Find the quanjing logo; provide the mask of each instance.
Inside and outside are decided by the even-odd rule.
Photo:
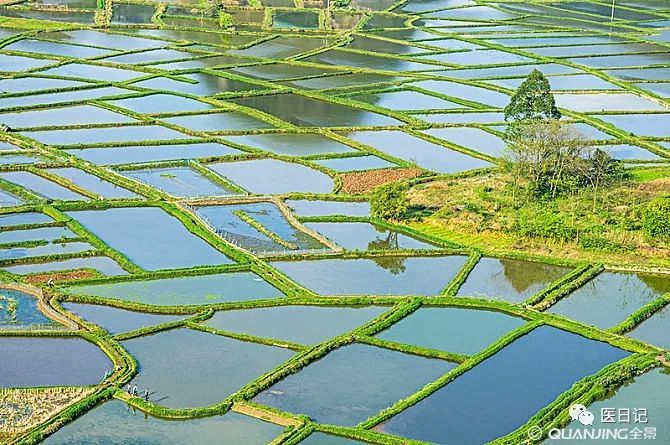
[[[575,404],[570,407],[569,412],[571,419],[579,421],[582,425],[587,426],[591,426],[595,420],[595,416],[591,412],[587,410],[585,406],[580,404]]]
[[[592,426],[596,420],[596,415],[581,404],[574,404],[568,410],[570,419],[588,428],[579,427],[575,428],[569,426],[563,429],[551,428],[546,433],[546,438],[554,440],[599,440],[603,441],[636,440],[655,440],[657,431],[655,427],[648,426],[648,414],[646,408],[602,408],[600,412],[599,423],[596,427]],[[543,429],[536,425],[529,427],[527,434],[532,441],[538,441],[545,437]]]

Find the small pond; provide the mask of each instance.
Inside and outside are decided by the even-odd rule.
[[[282,306],[218,312],[204,324],[220,330],[236,332],[255,336],[278,339],[301,344],[310,345],[321,342],[361,326],[390,309],[382,307],[365,307],[361,308],[305,306]]]
[[[173,408],[183,408],[207,406],[216,404],[255,378],[272,369],[292,356],[294,351],[281,348],[246,342],[190,329],[181,328],[148,336],[140,337],[122,342],[123,346],[139,361],[139,373],[132,381],[141,388],[149,388],[154,403]]]
[[[465,256],[421,257],[382,256],[378,257],[355,259],[330,259],[306,261],[273,262],[272,265],[299,283],[322,295],[437,295],[445,287],[466,261]],[[344,281],[341,277],[348,277]]]
[[[202,305],[226,302],[277,298],[283,296],[281,292],[251,272],[236,272],[211,275],[186,276],[143,281],[132,281],[71,287],[67,289],[70,293],[103,297],[160,306],[187,305]]]
[[[429,359],[366,345],[352,344],[340,348],[328,353],[324,358],[312,363],[297,373],[290,375],[255,397],[254,401],[294,413],[306,414],[319,423],[353,426],[391,405],[396,401],[410,395],[453,368],[455,364],[440,360]]]

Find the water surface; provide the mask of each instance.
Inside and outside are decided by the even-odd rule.
[[[390,308],[378,307],[367,307],[359,308],[337,307],[299,306],[282,306],[280,307],[258,308],[253,309],[218,312],[204,324],[222,330],[242,333],[262,337],[273,338],[308,345],[318,343],[358,327],[387,311]]]
[[[13,329],[19,327],[34,325],[56,325],[56,323],[39,310],[37,303],[37,299],[35,296],[13,289],[0,288],[0,330],[5,329]],[[12,310],[11,306],[15,307]]]
[[[376,336],[385,340],[455,353],[469,355],[477,353],[503,335],[525,323],[523,319],[496,312],[455,308],[421,307],[416,311]]]
[[[105,306],[89,304],[73,303],[66,303],[61,304],[65,309],[73,313],[86,321],[100,326],[111,334],[116,334],[173,321],[187,317],[178,315],[162,315],[131,311]]]
[[[271,264],[299,283],[322,295],[438,295],[467,260],[465,256],[425,257],[408,257],[388,256],[357,259],[335,259],[304,261],[275,262]]]
[[[568,267],[511,259],[482,258],[477,264],[457,293],[461,296],[466,296],[501,299],[515,303],[519,303],[524,301],[570,271]]]
[[[606,365],[626,357],[628,353],[604,343],[591,340],[547,326],[542,326],[511,344],[417,404],[409,408],[377,427],[378,430],[419,440],[441,443],[453,442],[465,445],[485,443],[509,433],[523,424],[540,409],[552,402],[555,398],[585,376],[595,373]]]
[[[23,337],[1,337],[0,342],[0,355],[12,358],[0,360],[0,387],[5,388],[43,386],[76,386],[96,384],[102,379],[106,372],[112,368],[112,364],[108,357],[95,345],[79,338]]]
[[[151,270],[231,263],[229,259],[197,236],[188,231],[177,219],[158,208],[146,207],[112,208],[113,209],[68,212],[68,215],[77,220],[111,247],[127,255],[130,260],[142,268]],[[156,230],[160,226],[160,231]]]
[[[129,340],[121,343],[139,362],[139,373],[132,381],[141,388],[148,387],[154,395],[152,399],[155,403],[172,408],[182,408],[206,406],[216,404],[252,380],[275,367],[292,356],[293,352],[286,349],[241,341],[199,331],[182,328]]]
[[[662,443],[670,443],[670,431],[663,426],[670,415],[670,404],[666,395],[670,389],[670,376],[665,370],[657,368],[637,377],[631,382],[621,388],[605,400],[598,401],[587,407],[595,416],[594,429],[601,428],[612,429],[616,427],[609,423],[601,423],[601,409],[629,409],[633,418],[633,411],[640,408],[646,408],[648,420],[647,424],[635,425],[630,425],[631,429],[637,426],[644,430],[645,427],[656,427],[655,441]],[[650,440],[628,438],[627,443],[636,444],[650,443]],[[592,444],[594,440],[571,440],[570,443],[586,445]],[[566,429],[578,430],[584,428],[574,420]],[[545,444],[556,444],[565,443],[565,440],[547,440]]]
[[[68,292],[85,295],[93,295],[101,297],[161,306],[184,305],[198,305],[250,300],[276,298],[282,296],[281,292],[251,272],[236,272],[213,275],[186,276],[182,277],[151,280],[133,281],[72,287],[68,288]]]
[[[362,421],[402,398],[406,397],[454,367],[454,364],[441,360],[429,359],[366,345],[352,344],[332,351],[323,358],[310,364],[296,374],[291,374],[257,396],[252,400],[291,412],[306,414],[316,421],[322,423],[352,426]]]
[[[223,445],[237,445],[242,443],[250,445],[263,445],[269,443],[283,431],[283,427],[230,411],[222,416],[216,416],[178,421],[159,419],[135,410],[119,400],[112,400],[95,408],[57,431],[45,440],[44,444],[73,445],[83,443],[105,445],[126,443],[136,445],[174,445],[215,443]]]
[[[318,232],[345,249],[350,250],[391,250],[414,249],[434,249],[438,247],[431,244],[416,239],[397,231],[391,230],[385,228],[371,223],[355,222],[319,222],[317,223],[305,223],[306,226]]]
[[[279,194],[295,192],[329,193],[333,187],[333,180],[324,173],[299,164],[292,163],[271,159],[257,159],[255,160],[208,164],[209,168],[224,176],[248,191],[259,194]]]
[[[152,168],[141,170],[130,170],[121,173],[158,189],[173,196],[184,197],[213,196],[220,196],[233,194],[232,190],[228,189],[206,177],[191,168],[185,167]]]
[[[670,278],[662,276],[609,272],[604,272],[599,275],[549,309],[550,312],[560,314],[572,319],[603,328],[607,328],[619,323],[642,306],[658,298],[666,293],[670,292]]]

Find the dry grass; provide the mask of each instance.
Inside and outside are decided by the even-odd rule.
[[[6,389],[0,389],[0,434],[14,434],[26,431],[44,422],[72,404],[82,399],[93,392],[94,388],[84,387],[58,387],[52,388]]]
[[[33,284],[46,284],[51,278],[55,282],[62,282],[79,280],[98,277],[100,275],[95,272],[87,270],[75,270],[77,271],[59,272],[41,274],[37,274],[26,277],[26,282]]]
[[[654,180],[646,182],[640,183],[638,186],[638,190],[645,192],[653,192],[654,194],[663,193],[670,193],[670,178],[659,178]]]
[[[349,194],[364,193],[370,191],[379,186],[390,182],[417,177],[421,175],[422,171],[417,168],[391,168],[387,169],[382,169],[359,172],[346,173],[341,175],[343,183],[342,191]]]
[[[408,194],[412,205],[432,209],[434,213],[423,221],[428,225],[439,228],[453,240],[468,245],[476,245],[481,248],[493,248],[498,238],[507,240],[505,250],[530,252],[535,254],[577,259],[587,257],[592,257],[610,264],[638,264],[647,266],[653,263],[666,264],[670,258],[670,246],[661,240],[649,239],[640,228],[640,216],[647,203],[655,197],[670,192],[670,178],[654,178],[641,182],[629,181],[599,193],[595,212],[593,208],[593,196],[590,190],[582,190],[574,196],[545,201],[524,197],[517,194],[515,203],[512,193],[511,178],[503,173],[491,173],[474,177],[440,181],[414,186]],[[544,226],[548,216],[559,218],[565,227],[573,228],[578,235],[572,240],[536,237],[530,238],[518,234],[517,227],[520,222],[532,221]],[[611,243],[603,247],[582,247],[582,240],[588,237],[602,239]]]

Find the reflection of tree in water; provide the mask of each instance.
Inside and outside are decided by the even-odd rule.
[[[669,292],[670,292],[670,278],[665,278],[660,276],[652,275],[632,274],[628,273],[626,274],[619,274],[621,278],[617,280],[613,280],[615,284],[618,281],[618,287],[619,300],[616,306],[617,308],[624,309],[632,303],[637,302],[636,307],[649,302]]]
[[[568,271],[562,267],[545,264],[514,260],[509,260],[501,259],[502,272],[506,280],[518,293],[522,293],[529,289],[533,285],[550,283]]]
[[[391,272],[394,276],[404,272],[406,268],[404,264],[406,257],[389,256],[387,257],[373,257],[372,260],[380,267]],[[368,250],[396,250],[399,248],[398,233],[393,231],[388,231],[385,238],[377,238],[369,243],[368,244]]]
[[[638,275],[637,277],[652,291],[659,296],[670,292],[670,277],[665,276],[651,275]]]
[[[605,306],[629,313],[647,303],[670,291],[670,279],[659,276],[614,272],[604,272],[599,275],[575,292],[582,298],[590,300],[596,299],[602,302]]]
[[[368,243],[367,250],[395,250],[399,249],[398,232],[392,231],[381,230],[377,229],[381,232],[386,234],[386,238],[378,237],[372,241]]]
[[[254,108],[299,126],[312,126],[316,124],[325,126],[356,125],[361,121],[368,112],[345,106],[288,93],[238,99],[231,101],[242,105]]]

